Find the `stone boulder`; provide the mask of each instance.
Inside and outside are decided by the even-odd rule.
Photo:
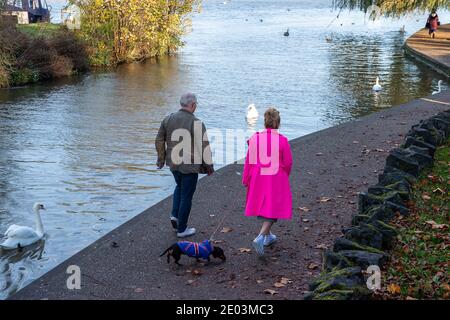
[[[382,235],[382,248],[387,249],[388,249],[392,248],[392,246],[398,234],[397,230],[395,228],[388,224],[384,222],[379,220],[375,220],[368,223],[369,224],[376,228]]]
[[[360,267],[356,266],[357,267],[350,267],[339,269],[340,268],[335,268],[329,272],[326,272],[322,274],[309,285],[309,291],[315,291],[322,292],[326,290],[335,289],[350,289],[353,287],[364,283],[364,278]],[[319,287],[322,285],[321,289]]]
[[[363,245],[360,244],[354,241],[352,241],[346,238],[339,238],[334,241],[333,252],[337,252],[345,250],[359,250],[371,252],[376,253],[380,253],[382,254],[383,252],[375,248]]]
[[[364,270],[368,268],[369,266],[373,265],[382,266],[386,263],[388,259],[388,255],[385,254],[375,253],[359,250],[345,250],[337,252],[337,254],[342,256],[351,262],[359,266]]]
[[[390,221],[395,215],[395,214],[391,207],[385,204],[380,204],[378,205],[374,205],[367,208],[367,210],[360,214],[354,215],[352,218],[352,225],[356,226],[363,222],[369,223],[370,222],[379,220],[386,221]]]
[[[365,246],[371,247],[377,249],[382,249],[383,237],[382,233],[373,226],[365,223],[361,223],[360,225],[348,228],[344,230],[344,237],[349,240],[358,244]]]
[[[411,146],[415,146],[427,149],[428,154],[432,157],[434,157],[434,154],[436,150],[436,148],[434,145],[427,143],[422,140],[416,139],[417,138],[411,136],[407,136],[402,146],[405,148],[407,148]]]
[[[391,191],[381,195],[376,195],[363,192],[359,193],[358,202],[358,214],[364,214],[370,207],[378,205],[384,205],[388,206],[395,212],[399,212],[403,215],[409,215],[409,209],[404,206],[404,201],[401,196],[397,191]]]
[[[414,177],[418,177],[421,169],[421,167],[417,159],[410,156],[410,152],[406,151],[406,149],[397,148],[392,150],[386,160],[386,166],[395,168],[401,171],[403,171],[414,176]]]
[[[343,256],[339,254],[329,250],[328,250],[324,252],[323,257],[323,267],[325,271],[330,271],[334,269],[334,268],[338,268],[341,269],[354,266],[355,264]]]

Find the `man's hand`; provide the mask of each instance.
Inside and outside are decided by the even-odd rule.
[[[214,173],[214,168],[212,167],[208,167],[207,171],[207,175],[210,176]]]

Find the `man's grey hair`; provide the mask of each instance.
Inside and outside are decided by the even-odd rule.
[[[197,103],[197,98],[195,94],[191,93],[187,93],[182,95],[180,101],[180,105],[183,107],[187,107],[191,105],[193,103]]]

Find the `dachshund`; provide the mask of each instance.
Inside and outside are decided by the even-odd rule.
[[[197,262],[199,262],[201,258],[206,260],[210,263],[210,256],[211,254],[214,258],[218,258],[224,261],[226,260],[223,250],[219,247],[212,246],[210,240],[205,240],[204,242],[198,243],[186,241],[181,241],[174,244],[164,251],[160,256],[167,254],[167,263],[170,263],[170,255],[174,258],[176,264],[181,265],[179,262],[182,254],[186,255],[190,257],[196,258]]]

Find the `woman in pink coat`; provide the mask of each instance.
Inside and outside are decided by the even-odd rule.
[[[292,197],[289,182],[289,177],[292,165],[292,156],[288,139],[277,132],[280,125],[280,119],[279,112],[274,108],[269,108],[264,115],[264,121],[266,130],[258,132],[251,137],[248,142],[248,150],[244,166],[243,183],[247,188],[247,195],[245,213],[246,216],[255,216],[263,221],[261,230],[258,236],[253,240],[253,244],[257,253],[263,256],[264,252],[264,247],[273,244],[276,240],[276,236],[270,231],[273,224],[279,219],[292,219]]]

